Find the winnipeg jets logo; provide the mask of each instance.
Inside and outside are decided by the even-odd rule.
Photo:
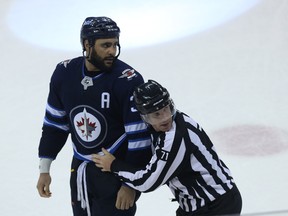
[[[84,147],[89,148],[93,148],[101,144],[105,138],[107,134],[107,122],[103,115],[99,112],[91,107],[83,105],[80,105],[71,110],[70,115],[70,117],[72,121],[74,133],[79,143],[81,143]]]
[[[81,121],[75,121],[77,122],[77,126],[78,128],[81,132],[82,133],[82,137],[86,138],[87,141],[89,137],[92,137],[92,132],[95,131],[96,125],[95,127],[96,123],[95,122],[91,122],[89,118],[87,118],[87,114],[86,109],[84,109],[83,116],[82,118],[81,116]]]
[[[127,78],[129,80],[133,78],[135,76],[136,76],[135,70],[133,69],[127,69],[123,71],[121,76],[118,77],[121,78]]]

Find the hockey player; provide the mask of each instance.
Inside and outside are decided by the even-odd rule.
[[[50,170],[50,165],[64,145],[70,133],[74,154],[71,167],[71,176],[70,183],[73,212],[74,216],[98,215],[107,216],[135,216],[136,207],[135,200],[140,196],[134,190],[123,183],[111,173],[104,173],[92,163],[91,154],[100,152],[103,147],[111,152],[118,158],[140,166],[145,165],[151,157],[151,140],[145,124],[136,110],[132,97],[135,87],[145,82],[141,75],[129,65],[118,59],[120,52],[119,36],[120,30],[116,23],[108,17],[87,17],[82,25],[80,36],[83,49],[83,56],[61,62],[56,67],[50,81],[50,86],[41,138],[39,146],[40,168],[40,175],[36,186],[41,197],[51,197],[50,186],[51,181]]]
[[[114,173],[124,182],[130,186],[140,191],[149,192],[154,190],[161,185],[167,184],[174,195],[179,204],[176,214],[178,216],[200,216],[234,214],[240,214],[242,206],[242,200],[239,192],[228,168],[219,157],[216,152],[212,142],[198,123],[188,116],[175,109],[174,104],[167,90],[155,81],[149,80],[148,82],[139,86],[134,93],[134,98],[136,106],[145,122],[150,126],[152,137],[153,145],[155,149],[152,158],[145,168],[140,169],[123,162],[109,153],[106,149],[102,149],[104,156],[93,154],[93,160],[102,171],[109,171]]]

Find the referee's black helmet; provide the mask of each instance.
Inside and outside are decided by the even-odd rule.
[[[153,80],[148,80],[148,82],[142,84],[136,88],[133,94],[136,107],[140,114],[145,115],[159,110],[163,108],[168,105],[171,105],[171,111],[174,110],[174,104],[167,89],[162,86],[157,82]]]

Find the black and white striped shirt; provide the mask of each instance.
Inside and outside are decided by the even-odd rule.
[[[163,184],[167,184],[174,195],[180,206],[184,211],[189,212],[195,211],[230,190],[234,186],[234,181],[227,166],[221,161],[216,152],[212,142],[198,123],[188,116],[177,111],[173,123],[172,127],[168,132],[152,133],[153,139],[153,143],[155,148],[154,153],[148,165],[144,168],[140,170],[127,165],[119,160],[114,160],[111,167],[112,171],[118,175],[126,184],[140,191],[145,192],[152,191]]]

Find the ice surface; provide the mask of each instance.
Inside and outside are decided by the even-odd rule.
[[[243,213],[280,211],[287,209],[288,167],[287,135],[288,131],[288,96],[288,60],[288,2],[284,0],[264,0],[256,7],[236,18],[218,27],[180,40],[138,49],[122,49],[121,59],[134,66],[147,79],[155,79],[168,88],[176,104],[177,108],[185,112],[198,121],[210,136],[222,158],[232,171],[243,197]],[[36,47],[18,39],[9,30],[5,22],[5,16],[10,5],[8,1],[1,1],[0,29],[1,57],[0,62],[1,68],[0,91],[1,115],[0,200],[0,215],[45,216],[56,215],[71,216],[69,188],[69,177],[72,148],[68,142],[52,166],[52,197],[48,199],[40,198],[35,187],[38,177],[38,165],[37,150],[48,90],[48,85],[51,74],[58,62],[81,54],[81,50],[77,52],[62,52]],[[138,203],[137,216],[160,215],[173,216],[178,204],[170,202],[171,194],[167,187],[163,186],[153,193],[143,194]],[[264,127],[273,129],[273,134],[268,131],[259,133],[258,129]],[[242,135],[235,135],[238,130],[244,128]],[[254,133],[251,129],[258,128]],[[258,153],[265,150],[265,154]]]

